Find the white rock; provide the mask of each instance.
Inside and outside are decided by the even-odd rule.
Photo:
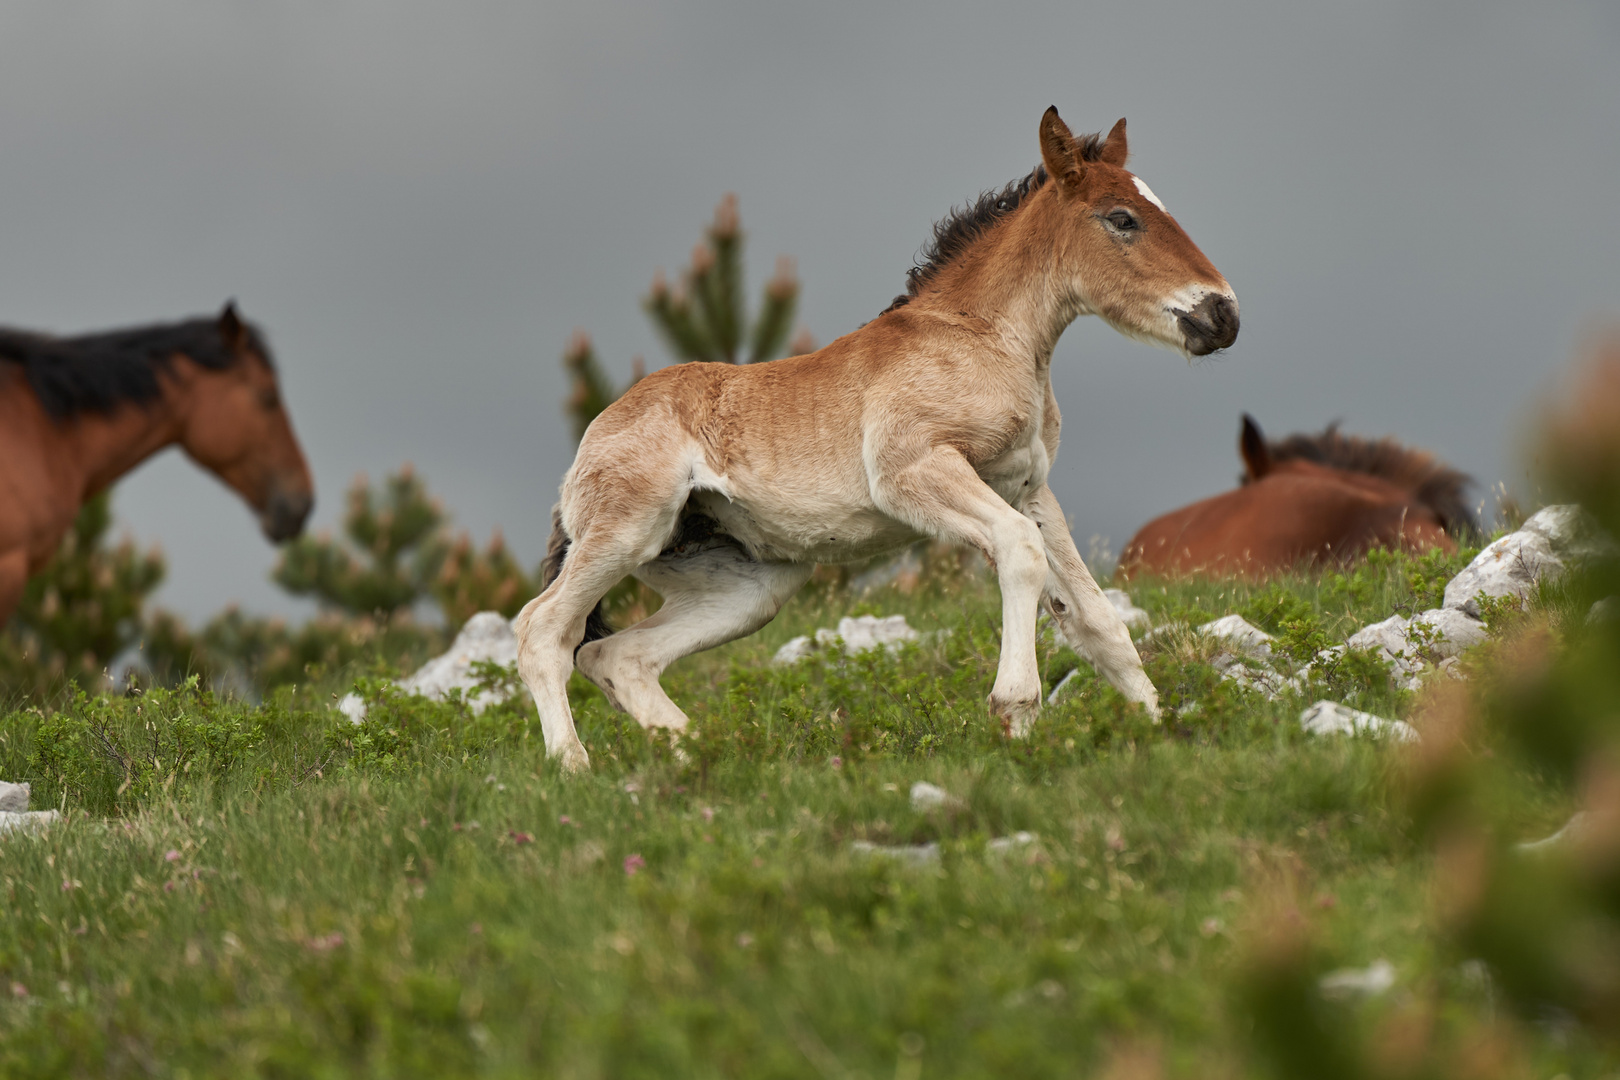
[[[814,641],[807,635],[801,635],[792,639],[779,648],[773,657],[772,663],[780,666],[793,664],[810,658],[816,651]]]
[[[1386,719],[1327,700],[1320,700],[1302,712],[1299,722],[1306,732],[1315,735],[1342,734],[1366,734],[1376,738],[1392,738],[1405,742],[1416,741],[1419,737],[1417,731],[1403,721]]]
[[[518,643],[513,624],[498,612],[487,611],[475,614],[466,622],[446,652],[430,660],[410,676],[395,683],[402,691],[441,701],[453,688],[463,691],[475,715],[491,705],[507,700],[508,694],[484,690],[472,693],[478,684],[471,671],[473,664],[486,661],[505,666],[516,666]],[[352,692],[340,700],[335,707],[353,723],[362,723],[366,716],[366,703]]]
[[[1421,612],[1411,620],[1412,625],[1421,624],[1434,630],[1438,635],[1431,647],[1435,654],[1443,658],[1455,657],[1467,649],[1484,642],[1487,638],[1487,632],[1482,622],[1458,608],[1437,608]]]
[[[937,862],[940,857],[939,844],[932,842],[921,845],[899,845],[895,846],[877,845],[867,841],[857,840],[850,844],[852,852],[868,856],[890,858],[916,865]]]
[[[916,811],[925,812],[944,808],[959,809],[966,805],[964,800],[937,786],[924,781],[918,781],[911,786],[909,794],[911,807]]]
[[[0,781],[0,812],[24,813],[28,811],[31,785],[27,783],[15,783]]]
[[[991,839],[986,846],[987,851],[1000,854],[1006,853],[1018,848],[1027,846],[1034,843],[1038,838],[1035,834],[1025,831],[1019,831],[1009,836]]]
[[[836,629],[822,628],[816,631],[813,639],[808,636],[797,637],[784,644],[773,657],[773,664],[784,665],[796,663],[816,655],[818,651],[837,647],[841,642],[843,652],[848,656],[882,647],[896,652],[902,643],[918,641],[922,636],[908,625],[904,615],[881,617],[867,616],[841,618]]]
[[[1119,589],[1109,588],[1103,590],[1103,594],[1118,612],[1129,630],[1148,631],[1151,627],[1151,618],[1145,610],[1135,606],[1129,594]]]
[[[1595,601],[1589,610],[1585,620],[1588,625],[1598,625],[1620,621],[1620,597],[1610,596]]]
[[[1230,644],[1239,652],[1251,658],[1265,661],[1270,659],[1272,636],[1249,623],[1239,615],[1233,614],[1215,620],[1198,627],[1198,632]]]
[[[1055,705],[1061,692],[1074,680],[1080,675],[1080,670],[1076,668],[1070,670],[1054,687],[1047,698],[1047,705]]]
[[[470,694],[477,684],[471,672],[473,663],[489,662],[508,667],[517,665],[518,638],[510,622],[498,612],[486,611],[473,615],[464,625],[447,652],[427,662],[411,676],[397,683],[402,690],[440,701],[454,688]],[[489,705],[506,699],[506,695],[481,690],[468,699],[474,713],[480,713]]]
[[[1525,521],[1521,531],[1536,533],[1545,537],[1556,555],[1564,562],[1584,562],[1596,558],[1608,558],[1620,553],[1614,541],[1599,528],[1595,520],[1576,504],[1562,504],[1545,507]]]
[[[1574,842],[1590,828],[1590,819],[1588,811],[1578,811],[1555,833],[1540,840],[1520,843],[1516,845],[1517,850],[1527,853],[1542,853],[1566,846]]]
[[[1564,562],[1555,554],[1546,534],[1526,528],[1499,538],[1482,550],[1476,558],[1447,584],[1444,594],[1444,606],[1461,610],[1476,618],[1481,614],[1476,598],[1481,594],[1491,597],[1513,597],[1523,602],[1543,577],[1555,576],[1563,570]]]
[[[47,826],[60,820],[60,812],[52,810],[25,812],[0,811],[0,834],[14,832],[36,833],[41,831]]]
[[[1364,969],[1340,969],[1324,975],[1318,983],[1323,995],[1331,999],[1342,1000],[1357,997],[1374,997],[1385,993],[1395,985],[1396,973],[1393,965],[1385,959],[1378,959]]]
[[[349,692],[342,697],[334,708],[347,718],[352,724],[359,725],[364,723],[368,714],[367,704],[357,693]]]
[[[908,626],[904,615],[896,615],[882,618],[868,615],[866,616],[840,618],[836,631],[825,629],[818,630],[815,635],[818,644],[828,644],[841,639],[845,653],[852,655],[881,647],[894,651],[903,643],[919,640],[918,632]]]

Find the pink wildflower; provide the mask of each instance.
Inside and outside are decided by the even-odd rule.
[[[640,854],[634,853],[625,857],[623,864],[624,873],[628,876],[633,876],[645,867],[646,863],[643,857]]]
[[[519,846],[531,843],[533,839],[531,835],[525,832],[509,830],[508,836]]]
[[[175,849],[170,849],[164,853],[164,860],[167,862],[177,862],[181,857],[181,853]]]

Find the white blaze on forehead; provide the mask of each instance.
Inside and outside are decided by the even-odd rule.
[[[1134,183],[1141,195],[1162,211],[1168,212],[1165,206],[1144,181],[1139,177],[1133,176]]]

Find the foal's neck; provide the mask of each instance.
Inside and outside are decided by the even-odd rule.
[[[972,316],[991,324],[1006,353],[1033,363],[1037,376],[1044,377],[1059,337],[1084,308],[1067,278],[1059,272],[1060,256],[1051,231],[1040,222],[1045,202],[1038,193],[1031,201],[1001,221],[941,273],[923,303],[939,311]]]

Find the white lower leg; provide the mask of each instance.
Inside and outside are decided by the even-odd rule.
[[[1046,560],[1038,529],[1026,519],[1019,516],[997,530],[994,555],[1003,599],[1002,649],[995,683],[988,703],[993,713],[1001,717],[1009,733],[1016,737],[1027,733],[1040,706],[1041,692],[1035,644],[1035,630],[1039,599],[1047,576]]]
[[[519,636],[519,673],[536,703],[548,756],[560,759],[564,768],[571,772],[589,768],[588,754],[578,738],[567,697],[567,683],[573,667],[573,640],[557,628],[542,595],[525,608]]]

